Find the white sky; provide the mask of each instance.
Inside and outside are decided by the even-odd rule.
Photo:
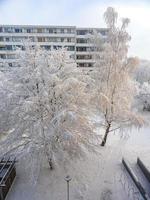
[[[30,24],[53,25],[75,25],[81,27],[105,27],[103,19],[103,14],[108,6],[113,6],[119,14],[120,17],[126,17],[130,18],[131,22],[128,30],[132,37],[132,41],[130,42],[130,46],[129,55],[133,56],[137,56],[144,59],[150,59],[150,4],[150,0],[126,0],[122,1],[116,0],[76,0],[0,0],[0,24]]]

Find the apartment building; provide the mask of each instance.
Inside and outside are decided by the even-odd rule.
[[[6,64],[10,66],[15,66],[15,50],[19,47],[24,50],[23,41],[29,40],[33,46],[37,43],[42,47],[46,49],[46,50],[57,49],[62,47],[66,47],[71,56],[75,61],[79,67],[92,67],[94,63],[93,55],[94,53],[94,48],[93,44],[89,41],[89,36],[95,32],[102,35],[104,38],[107,37],[107,33],[108,29],[104,28],[80,28],[73,26],[55,26],[23,25],[0,25],[0,66],[5,66]]]

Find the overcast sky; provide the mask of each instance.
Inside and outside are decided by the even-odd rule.
[[[130,18],[131,22],[128,29],[132,37],[132,41],[130,43],[130,49],[129,54],[132,56],[138,56],[141,58],[150,60],[150,0],[103,0],[40,0],[0,0],[0,24],[21,24],[58,25],[73,25],[81,27],[105,27],[105,24],[103,20],[103,14],[108,6],[113,6],[119,14],[120,17],[126,17]]]

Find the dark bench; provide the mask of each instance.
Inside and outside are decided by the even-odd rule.
[[[149,196],[148,195],[143,187],[141,183],[138,179],[138,178],[135,174],[132,168],[133,167],[131,167],[129,162],[123,158],[122,157],[122,162],[125,168],[128,172],[133,181],[141,194],[144,199],[145,200],[150,200]]]
[[[144,164],[140,158],[137,158],[137,163],[145,176],[150,183],[150,171],[146,165]]]
[[[0,200],[4,200],[11,186],[16,175],[15,163],[16,161],[14,158],[13,160],[9,158],[8,159],[2,158],[0,161]]]

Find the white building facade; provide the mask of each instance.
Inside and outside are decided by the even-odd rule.
[[[23,49],[23,41],[30,40],[32,46],[38,43],[39,45],[47,50],[56,49],[63,47],[67,48],[70,54],[75,60],[75,61],[79,67],[92,67],[94,63],[93,55],[94,53],[94,48],[92,44],[89,39],[89,35],[95,32],[99,33],[106,38],[108,29],[104,28],[78,28],[74,26],[56,26],[22,25],[0,25],[0,66],[4,66],[7,65],[11,66],[15,65],[15,51],[18,47]]]

